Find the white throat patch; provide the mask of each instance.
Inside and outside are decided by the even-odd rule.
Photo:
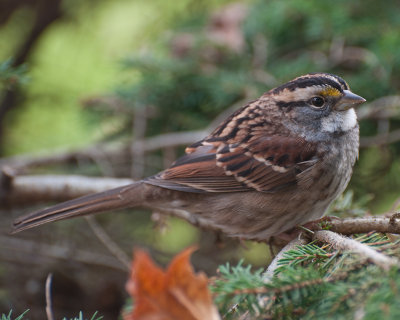
[[[333,111],[326,117],[322,119],[321,131],[333,133],[334,132],[341,131],[345,132],[351,130],[356,126],[357,122],[357,117],[354,109],[352,108],[346,111]]]

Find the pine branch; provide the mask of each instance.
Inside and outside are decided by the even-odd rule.
[[[304,246],[293,245],[291,250],[285,251],[278,263],[281,269],[278,273],[267,282],[264,281],[264,275],[258,271],[252,273],[250,268],[240,264],[235,267],[225,266],[221,271],[217,280],[212,284],[213,290],[216,294],[216,299],[225,315],[225,319],[237,319],[243,317],[247,319],[270,319],[293,318],[310,319],[323,318],[348,319],[354,317],[354,313],[362,311],[372,314],[376,311],[368,306],[372,298],[380,294],[381,305],[386,303],[389,309],[397,305],[396,299],[400,294],[400,280],[392,281],[393,277],[398,278],[397,269],[382,273],[381,267],[374,264],[366,263],[365,256],[351,254],[347,251],[338,252],[334,246],[330,245],[319,247],[314,244],[308,244]],[[357,240],[372,246],[377,250],[383,251],[382,255],[394,254],[400,256],[399,243],[389,243],[386,236],[376,233],[359,236]]]

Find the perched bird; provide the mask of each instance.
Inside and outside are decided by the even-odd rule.
[[[205,225],[229,235],[250,239],[266,239],[284,232],[296,226],[322,217],[328,206],[346,187],[351,177],[353,166],[358,156],[359,140],[359,128],[354,107],[367,100],[351,92],[347,83],[338,76],[325,73],[314,73],[301,76],[265,93],[258,99],[237,110],[204,139],[188,147],[184,156],[180,158],[169,168],[155,175],[129,185],[68,201],[30,214],[15,220],[14,227],[16,232],[54,221],[121,208],[142,207],[181,217],[200,225]]]

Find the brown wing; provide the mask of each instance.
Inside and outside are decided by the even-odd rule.
[[[214,139],[202,141],[190,147],[189,153],[179,159],[168,169],[155,176],[146,179],[147,183],[175,190],[190,192],[239,192],[255,190],[263,192],[274,192],[297,183],[297,175],[313,165],[317,157],[314,145],[297,138],[273,136],[269,137],[253,138],[246,143],[232,144]]]
[[[238,181],[242,182],[247,186],[262,192],[272,192],[297,184],[297,175],[306,170],[315,164],[317,157],[315,145],[307,142],[302,139],[296,138],[277,136],[271,137],[260,137],[238,145],[233,144],[220,146],[216,152],[217,166],[221,167],[225,170],[226,174],[233,175]]]
[[[154,176],[143,180],[147,183],[170,189],[181,191],[201,193],[210,192],[231,192],[248,191],[253,190],[240,182],[232,176],[226,174],[223,168],[216,166],[216,148],[209,146],[204,146],[200,145],[195,151],[187,154],[180,158],[168,169]]]

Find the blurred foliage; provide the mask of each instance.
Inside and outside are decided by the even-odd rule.
[[[373,1],[353,1],[350,5],[347,1],[330,2],[289,0],[291,1],[256,1],[252,4],[240,30],[225,30],[237,28],[228,24],[213,27],[213,21],[208,21],[208,31],[203,24],[191,26],[190,32],[186,31],[187,27],[178,27],[167,40],[165,46],[170,48],[169,55],[164,53],[161,58],[154,58],[152,50],[129,60],[123,66],[137,71],[140,77],[119,93],[124,97],[128,96],[135,105],[156,105],[160,110],[160,119],[167,115],[167,111],[172,113],[171,118],[175,118],[175,112],[194,113],[196,118],[199,111],[204,117],[204,112],[211,111],[207,118],[212,119],[215,113],[230,105],[235,98],[242,96],[246,87],[255,87],[259,93],[266,91],[270,87],[299,75],[316,70],[340,74],[350,83],[356,92],[360,92],[369,100],[385,95],[396,93],[398,89],[400,64],[394,53],[400,42],[399,31],[400,19],[393,9],[397,6],[397,1],[388,1],[385,6],[378,5]],[[235,52],[228,42],[224,44],[209,41],[214,31],[226,32],[237,31],[236,37],[243,36],[245,44]],[[258,79],[256,71],[268,72],[264,78]],[[214,19],[214,23],[224,23],[222,19]]]
[[[8,59],[1,63],[0,64],[0,94],[5,91],[13,88],[19,85],[25,84],[28,82],[28,78],[26,75],[27,69],[26,64],[18,67],[13,67],[13,59]]]
[[[46,30],[36,45],[27,64],[29,68],[29,75],[32,80],[23,93],[26,102],[10,112],[5,120],[7,125],[6,138],[4,149],[7,155],[64,147],[86,146],[108,131],[96,121],[97,117],[88,115],[81,109],[81,99],[109,91],[120,81],[132,75],[124,73],[116,61],[139,50],[153,40],[161,37],[171,22],[193,9],[192,14],[207,12],[216,5],[214,0],[210,0],[190,6],[197,1],[181,0],[173,4],[160,0],[148,1],[132,0],[105,1],[63,1],[64,17]],[[8,59],[18,47],[28,32],[34,18],[29,8],[23,8],[13,14],[5,26],[0,29],[0,61]]]

